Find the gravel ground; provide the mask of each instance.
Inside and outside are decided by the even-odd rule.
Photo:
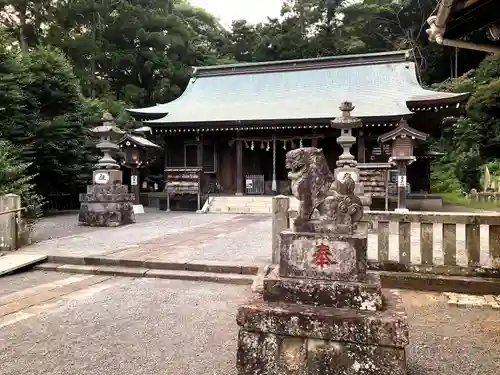
[[[84,256],[101,254],[136,244],[136,243],[150,240],[170,234],[184,231],[216,222],[229,221],[239,215],[205,215],[193,213],[163,212],[156,212],[139,215],[136,224],[114,228],[89,228],[83,227],[82,232],[78,232],[82,227],[74,227],[77,217],[72,215],[67,215],[47,218],[40,223],[38,233],[54,232],[54,234],[73,229],[75,234],[71,236],[50,239],[25,247],[22,251],[32,253],[54,255],[63,255]],[[39,233],[38,238],[42,238]]]
[[[458,374],[477,375],[498,375],[500,366],[500,315],[497,310],[486,308],[458,308],[447,304],[444,296],[436,294],[413,292],[405,291],[404,295],[411,331],[411,344],[407,353],[409,360],[409,375],[454,375]]]
[[[165,374],[186,375],[196,374],[215,375],[235,375],[234,367],[237,331],[235,321],[236,307],[250,295],[249,287],[171,280],[122,278],[119,284],[81,299],[67,300],[63,306],[2,328],[0,334],[0,375],[37,374],[65,375],[75,373],[79,375]],[[469,375],[497,375],[500,364],[500,314],[494,310],[477,308],[465,309],[447,305],[444,297],[436,294],[403,291],[403,295],[408,312],[411,330],[411,344],[408,350],[409,375],[455,375],[460,372]],[[40,272],[33,272],[33,276],[45,281]]]
[[[33,233],[32,238],[34,242],[38,242],[51,239],[76,235],[91,232],[95,229],[92,228],[78,225],[78,212],[66,212],[61,214],[53,215],[41,218],[37,224]]]
[[[125,279],[126,283],[118,287],[114,287],[80,301],[72,301],[52,312],[43,314],[3,328],[0,332],[0,374],[5,375],[29,374],[34,375],[42,374],[61,375],[73,374],[84,375],[120,375],[124,374],[145,375],[159,374],[186,375],[225,375],[234,373],[235,342],[236,338],[235,315],[237,307],[249,293],[249,289],[237,286],[229,286],[217,284],[145,279]]]
[[[24,289],[34,287],[38,285],[48,283],[66,278],[69,275],[55,272],[44,272],[38,271],[36,272],[26,272],[18,274],[7,275],[0,278],[0,297],[23,290]]]
[[[78,211],[73,211],[60,214],[48,216],[41,219],[37,224],[33,237],[35,242],[83,234],[102,231],[109,228],[96,228],[78,225]],[[179,215],[185,214],[186,213],[173,212],[169,213],[145,207],[145,214],[136,215],[136,223],[141,224],[159,220],[165,220],[168,214],[168,218]]]

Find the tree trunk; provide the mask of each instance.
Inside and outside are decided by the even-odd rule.
[[[23,2],[18,10],[19,14],[19,42],[21,50],[24,53],[28,52],[28,46],[25,33],[26,25],[27,13],[27,9],[26,4],[27,3]]]

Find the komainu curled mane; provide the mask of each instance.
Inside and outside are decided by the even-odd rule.
[[[345,173],[342,181],[336,180],[329,168],[325,157],[321,149],[310,147],[291,150],[286,155],[286,167],[289,171],[288,177],[291,181],[292,194],[299,200],[299,209],[298,216],[295,221],[296,230],[313,231],[317,230],[331,232],[352,233],[355,223],[360,220],[363,214],[363,208],[360,198],[354,194],[355,182],[349,173]],[[311,220],[315,211],[319,215],[318,220]]]

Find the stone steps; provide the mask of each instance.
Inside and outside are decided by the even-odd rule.
[[[271,214],[272,210],[272,197],[268,196],[257,197],[253,196],[228,196],[220,197],[214,196],[209,208],[209,212],[216,213],[225,213],[242,214],[246,213],[251,214]]]
[[[250,214],[272,214],[272,196],[213,196],[207,212],[216,213]],[[290,197],[290,209],[298,209],[298,202],[294,197]]]

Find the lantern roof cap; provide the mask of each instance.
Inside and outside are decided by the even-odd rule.
[[[390,131],[386,133],[379,136],[378,140],[380,143],[384,143],[396,137],[400,137],[409,136],[421,141],[425,141],[429,136],[428,134],[417,130],[411,127],[405,119],[402,119],[396,127]]]
[[[90,129],[89,131],[94,134],[100,136],[109,136],[112,138],[118,138],[116,137],[126,133],[122,130],[116,125],[113,116],[109,112],[105,112],[102,117],[100,121],[100,125]]]
[[[352,102],[344,101],[340,104],[339,108],[342,113],[342,116],[336,118],[330,121],[331,128],[341,129],[358,128],[362,126],[362,122],[359,118],[351,116],[351,112],[355,109],[355,107]]]
[[[127,146],[133,145],[144,148],[160,148],[160,146],[144,137],[138,135],[134,135],[129,133],[127,133],[116,143],[120,146],[126,145]],[[131,144],[127,144],[128,141]]]

